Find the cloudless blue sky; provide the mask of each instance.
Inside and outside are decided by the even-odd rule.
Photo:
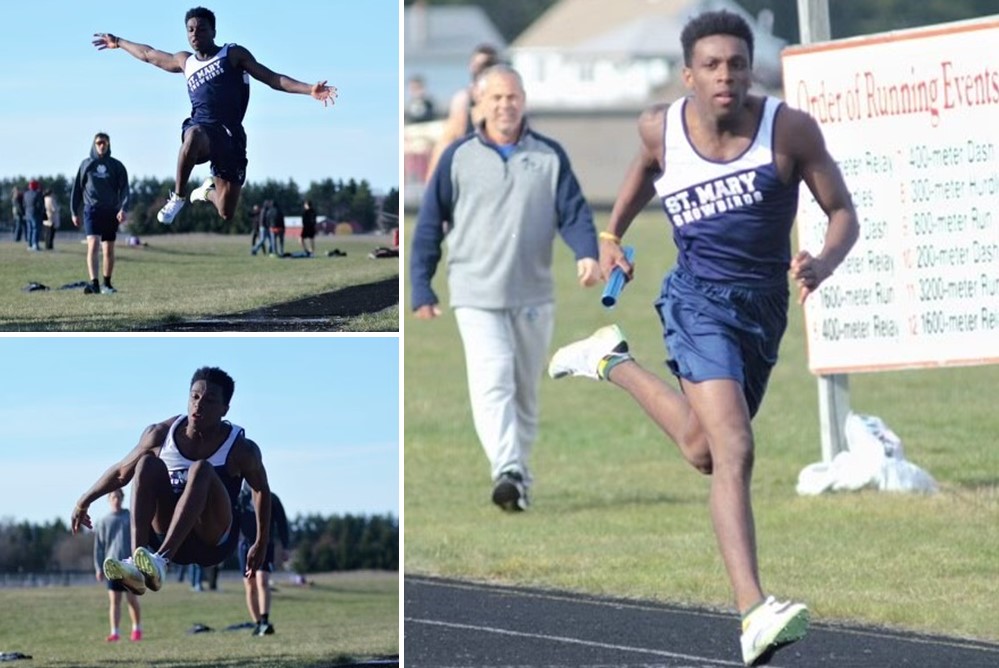
[[[312,182],[326,178],[367,180],[379,193],[399,186],[399,0],[288,0],[280,3],[255,0],[188,0],[69,2],[62,0],[38,0],[4,7],[8,27],[0,44],[0,177],[63,175],[71,178],[88,153],[93,135],[101,129],[111,135],[112,155],[125,163],[131,177],[174,178],[181,124],[191,111],[183,74],[172,74],[136,59],[123,50],[98,51],[91,43],[93,33],[107,32],[171,53],[188,50],[183,16],[189,8],[202,4],[216,13],[216,43],[234,42],[248,48],[258,61],[273,70],[311,84],[324,79],[339,89],[338,103],[331,109],[308,96],[278,92],[251,78],[250,102],[244,123],[248,138],[247,182],[294,179],[303,190]],[[195,176],[208,176],[207,164],[195,168]]]
[[[192,374],[200,366],[219,366],[233,376],[236,386],[227,419],[240,426],[260,446],[272,489],[280,496],[289,514],[399,514],[399,345],[397,337],[307,336],[279,337],[6,337],[0,339],[0,472],[0,518],[45,523],[61,517],[66,524],[76,501],[106,469],[134,448],[145,426],[184,413]],[[93,518],[107,513],[106,497],[92,505]],[[130,487],[126,489],[126,504],[131,500]]]

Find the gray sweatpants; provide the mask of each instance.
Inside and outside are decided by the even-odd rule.
[[[454,311],[465,352],[467,378],[474,425],[481,444],[490,462],[491,474],[494,481],[502,472],[519,471],[529,486],[532,478],[528,463],[537,432],[539,413],[538,392],[553,332],[554,320],[554,303],[510,309],[482,309],[458,306]]]

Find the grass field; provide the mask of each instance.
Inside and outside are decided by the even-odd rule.
[[[252,637],[248,630],[226,631],[224,627],[249,620],[241,582],[223,579],[217,592],[193,593],[187,585],[169,581],[160,592],[148,592],[141,598],[144,639],[137,644],[126,639],[131,627],[123,600],[122,641],[111,645],[104,640],[108,632],[107,595],[103,584],[88,586],[0,589],[0,602],[4,610],[0,627],[0,653],[17,651],[33,656],[30,666],[155,666],[162,668],[189,666],[260,666],[291,667],[345,664],[376,657],[396,656],[399,652],[398,574],[394,573],[365,572],[309,576],[317,584],[310,588],[293,587],[277,582],[278,591],[273,594],[271,617],[277,633],[260,638]],[[211,632],[190,635],[186,631],[199,622],[215,629]]]
[[[460,342],[451,313],[429,323],[413,319],[405,299],[405,572],[446,576],[732,609],[731,596],[708,519],[708,480],[685,464],[674,447],[621,391],[605,384],[576,378],[542,382],[542,423],[533,461],[536,480],[531,511],[518,515],[503,514],[491,505],[488,466],[471,425]],[[999,386],[999,366],[853,375],[850,380],[852,409],[881,417],[901,436],[909,459],[931,472],[942,490],[935,496],[892,495],[870,492],[802,498],[794,492],[798,472],[820,458],[816,380],[807,369],[802,311],[795,304],[777,368],[755,426],[757,450],[753,487],[762,580],[769,592],[806,601],[821,622],[849,621],[999,641],[999,418],[992,392]],[[635,222],[625,242],[637,245],[637,277],[625,290],[615,311],[607,312],[599,304],[599,288],[584,290],[576,286],[572,258],[560,242],[556,254],[558,310],[554,347],[585,336],[613,320],[623,325],[637,359],[666,376],[660,326],[652,305],[664,273],[674,260],[670,231],[660,214],[648,214]],[[434,286],[447,303],[443,267]]]
[[[367,258],[373,248],[390,244],[387,236],[338,236],[317,238],[317,256],[309,259],[282,259],[250,255],[248,237],[196,234],[146,237],[147,247],[130,247],[118,241],[113,281],[119,292],[114,295],[84,295],[81,290],[57,290],[61,286],[87,279],[84,247],[73,234],[56,237],[56,250],[29,254],[23,244],[0,242],[0,331],[123,331],[156,329],[194,318],[219,318],[285,302],[382,281],[399,275],[398,260]],[[398,331],[398,306],[394,305],[374,312],[334,320],[330,327],[335,331]],[[54,289],[27,293],[21,289],[33,281]],[[326,257],[326,253],[336,248],[346,253],[346,257]],[[285,245],[290,253],[297,250],[294,238]]]

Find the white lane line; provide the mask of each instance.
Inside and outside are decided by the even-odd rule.
[[[404,617],[406,622],[466,630],[478,631],[510,636],[558,642],[612,650],[633,652],[722,666],[743,666],[742,663],[721,660],[700,656],[677,653],[654,649],[612,644],[544,634],[529,633],[496,628],[408,617]]]

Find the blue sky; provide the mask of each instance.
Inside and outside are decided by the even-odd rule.
[[[236,387],[227,419],[240,426],[260,446],[272,489],[280,496],[291,518],[298,514],[399,514],[399,342],[395,336],[191,337],[131,337],[0,337],[0,468],[5,479],[0,487],[0,517],[42,523],[61,517],[66,523],[77,499],[111,465],[133,448],[145,426],[185,412],[191,374],[201,366],[220,366],[234,378]],[[95,518],[107,512],[106,498],[92,505]]]
[[[93,33],[107,32],[171,53],[188,50],[183,16],[198,0],[67,2],[60,0],[37,0],[7,8],[8,29],[0,45],[0,147],[0,177],[74,174],[99,129],[111,134],[113,155],[123,161],[132,177],[174,178],[182,122],[191,112],[183,74],[172,74],[138,60],[122,50],[97,51],[91,43]],[[260,63],[278,72],[309,83],[325,79],[339,88],[339,99],[332,109],[307,96],[278,92],[251,78],[250,102],[244,123],[248,137],[248,182],[294,179],[302,188],[322,178],[367,180],[377,192],[399,187],[399,0],[288,0],[279,4],[257,0],[210,0],[204,4],[216,14],[217,43],[235,42],[249,49]],[[194,175],[207,176],[207,166],[199,166]]]

